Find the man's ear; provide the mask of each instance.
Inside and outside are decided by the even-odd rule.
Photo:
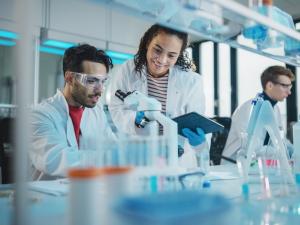
[[[64,78],[65,82],[71,84],[72,83],[72,79],[73,77],[71,72],[70,71],[66,71],[65,74]]]
[[[273,88],[274,84],[270,81],[269,80],[266,84],[266,89],[269,90]]]

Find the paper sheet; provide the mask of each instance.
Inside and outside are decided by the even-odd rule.
[[[40,181],[30,182],[29,184],[29,188],[30,190],[39,192],[47,194],[56,196],[60,196],[67,195],[69,191],[69,181],[66,179],[57,179],[59,180],[47,181]]]

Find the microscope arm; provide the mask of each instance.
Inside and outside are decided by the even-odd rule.
[[[168,148],[170,149],[169,154],[168,162],[169,166],[177,166],[178,164],[178,140],[177,127],[177,123],[171,119],[162,114],[161,112],[157,111],[145,111],[145,116],[151,120],[155,120],[156,121],[162,125],[164,129],[164,137],[165,135],[168,141]]]

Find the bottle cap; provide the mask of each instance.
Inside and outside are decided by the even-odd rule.
[[[90,168],[73,168],[68,171],[68,177],[72,179],[86,179],[93,178],[98,176],[111,175],[122,174],[127,173],[133,168],[129,167],[110,167],[96,168],[92,167]]]
[[[273,5],[273,0],[264,0],[262,1],[263,5]]]
[[[206,179],[203,183],[203,188],[210,188],[211,186],[211,182],[207,180]]]
[[[93,178],[98,176],[103,175],[103,170],[99,168],[73,168],[68,171],[68,177],[72,179],[86,179]]]
[[[122,167],[106,167],[102,168],[103,174],[105,175],[109,175],[122,174],[130,172],[132,169],[132,167],[126,166]]]

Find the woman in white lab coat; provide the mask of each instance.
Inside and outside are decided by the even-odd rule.
[[[139,134],[143,128],[137,127],[137,113],[134,111],[124,110],[121,100],[114,96],[115,91],[119,89],[125,93],[136,90],[155,98],[162,103],[162,113],[171,118],[173,118],[193,111],[203,115],[205,108],[205,101],[203,89],[202,79],[200,75],[192,71],[193,63],[187,58],[185,50],[188,43],[187,34],[157,25],[154,25],[148,29],[142,38],[140,44],[139,49],[133,60],[130,60],[125,63],[116,71],[110,84],[110,98],[109,108],[114,122],[121,131],[131,134]],[[198,147],[204,143],[205,138],[203,133],[199,134],[194,133],[192,134],[188,130],[189,143]],[[187,166],[194,166],[194,156],[192,156],[185,146],[185,154],[183,158],[190,158]]]

